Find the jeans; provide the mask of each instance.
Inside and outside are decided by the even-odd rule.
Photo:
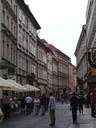
[[[27,109],[27,114],[30,114],[31,112],[31,103],[26,103]]]
[[[38,108],[40,108],[39,104],[34,104],[35,114],[38,114],[40,109]]]

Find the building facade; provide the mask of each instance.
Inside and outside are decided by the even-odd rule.
[[[79,86],[79,90],[84,89],[86,89],[87,88],[89,92],[92,88],[96,88],[96,74],[94,74],[94,71],[96,67],[96,58],[95,60],[96,52],[96,1],[94,0],[88,0],[88,3],[86,11],[86,25],[83,26],[76,49],[75,53],[77,60],[77,83]]]
[[[58,87],[59,84],[58,77],[58,61],[55,55],[53,55],[52,60],[52,81],[53,89],[56,99],[58,99],[59,90],[58,92],[59,89],[59,85]]]
[[[69,63],[69,88],[68,92],[75,92],[76,90],[77,81],[76,78],[76,68],[73,64],[72,66],[72,63]]]
[[[96,88],[96,74],[94,74],[94,71],[96,67],[96,58],[95,60],[96,52],[96,0],[89,0],[88,3],[88,4],[86,12],[86,27],[87,25],[86,32],[87,47],[88,53],[88,61],[87,68],[88,66],[87,81],[88,89],[90,92],[91,88]]]
[[[86,25],[84,25],[83,24],[82,29],[77,45],[75,52],[76,60],[77,69],[76,67],[77,74],[76,72],[77,76],[77,89],[78,91],[84,88],[87,88],[87,84],[86,81],[87,77],[86,79],[87,75],[86,77],[88,69],[87,65],[88,61],[87,49],[86,38]]]
[[[0,17],[1,15],[0,22],[0,38],[1,36],[0,41],[0,76],[6,79],[11,77],[15,79],[16,79],[16,48],[17,44],[16,33],[16,25],[17,21],[16,12],[16,0],[12,1],[14,0],[0,0],[1,4],[0,2]]]
[[[18,5],[17,6],[17,79],[18,83],[19,83],[23,85],[27,83],[34,86],[37,86],[37,31],[38,29],[39,31],[40,27],[38,23],[32,14],[29,8],[24,2],[23,0],[17,0]]]
[[[36,87],[39,87],[41,91],[41,95],[45,93],[46,94],[48,94],[48,84],[47,77],[48,79],[47,72],[47,56],[48,48],[46,46],[38,36],[37,48],[38,58],[38,85],[37,83],[38,86]]]
[[[50,43],[49,47],[53,52],[55,55],[58,61],[58,89],[59,97],[64,94],[65,95],[67,89],[69,89],[69,66],[70,58],[59,50],[52,45]]]

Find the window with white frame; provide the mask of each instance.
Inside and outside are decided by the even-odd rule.
[[[19,18],[21,21],[21,17],[22,13],[19,7]]]
[[[23,47],[25,47],[25,33],[23,31],[22,39],[23,43]]]
[[[23,13],[23,24],[25,24],[25,15]]]
[[[46,56],[44,54],[43,56],[43,61],[46,65],[47,61]]]
[[[29,22],[29,30],[31,33],[31,22]]]
[[[19,31],[19,45],[21,43],[22,35],[21,36],[21,31]]]

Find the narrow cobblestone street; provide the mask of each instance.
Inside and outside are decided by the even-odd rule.
[[[73,124],[72,122],[71,111],[68,109],[70,108],[69,104],[64,104],[62,105],[61,103],[57,103],[56,110],[56,125],[54,126],[49,126],[50,120],[49,115],[49,111],[48,113],[47,111],[45,116],[41,116],[41,113],[38,113],[40,114],[36,116],[35,117],[34,112],[29,115],[21,115],[20,113],[16,113],[13,115],[11,115],[11,118],[7,120],[3,120],[5,121],[0,125],[0,128],[48,128],[52,127],[57,128],[96,128],[96,118],[92,118],[90,112],[90,108],[84,108],[84,112],[83,115],[78,113],[78,122],[77,124]]]

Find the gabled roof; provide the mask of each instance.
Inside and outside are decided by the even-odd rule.
[[[68,58],[69,60],[70,58],[70,57],[66,55],[66,54],[62,52],[54,46],[51,44],[50,43],[49,47],[52,51],[61,53],[62,54]]]
[[[51,44],[50,43],[49,48],[53,51],[59,51],[56,47]]]
[[[41,39],[42,43],[48,43],[45,39]]]

